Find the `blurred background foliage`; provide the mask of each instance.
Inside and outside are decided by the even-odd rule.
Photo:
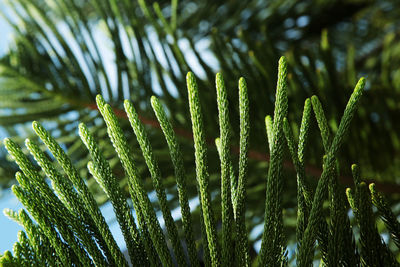
[[[238,133],[237,80],[244,75],[248,84],[251,109],[251,157],[248,187],[248,215],[251,227],[262,222],[263,202],[268,163],[268,147],[264,121],[265,115],[272,114],[279,56],[285,55],[289,62],[289,120],[296,136],[298,132],[304,100],[314,94],[321,100],[332,130],[335,132],[347,100],[359,77],[366,76],[368,83],[358,113],[351,125],[350,133],[339,157],[342,185],[352,185],[350,165],[357,162],[361,167],[363,178],[376,181],[379,189],[387,194],[393,204],[400,192],[400,45],[400,3],[396,0],[318,0],[234,1],[206,0],[202,1],[176,0],[169,1],[87,0],[7,0],[1,16],[13,27],[13,40],[0,61],[0,122],[2,135],[11,137],[21,144],[26,137],[33,138],[29,124],[34,120],[40,120],[64,146],[95,194],[98,203],[104,203],[105,197],[87,171],[88,154],[77,134],[78,122],[84,122],[93,128],[103,150],[112,163],[113,170],[120,179],[121,186],[126,187],[126,179],[110,142],[105,138],[106,130],[96,108],[94,99],[97,94],[102,94],[115,110],[127,132],[127,137],[132,147],[138,146],[122,110],[123,98],[132,100],[147,128],[169,190],[175,190],[173,171],[164,139],[150,107],[150,97],[155,94],[164,102],[180,139],[185,157],[191,195],[195,197],[193,145],[188,109],[185,76],[190,69],[198,78],[209,147],[211,183],[215,191],[214,197],[219,198],[219,162],[214,140],[218,136],[215,85],[215,72],[222,71],[229,93],[233,133]],[[288,231],[293,235],[295,226],[296,180],[288,152],[285,157],[285,202]],[[323,148],[315,120],[314,128],[307,152],[307,168],[311,183],[315,182],[321,171]],[[17,166],[9,161],[2,146],[0,153],[0,186],[7,189],[13,182]],[[150,192],[152,187],[140,150],[134,149],[135,157]],[[177,206],[176,194],[171,194],[171,206]],[[238,144],[238,135],[233,135],[233,143]],[[233,146],[232,154],[237,157],[237,147]],[[394,206],[397,215],[400,207]]]

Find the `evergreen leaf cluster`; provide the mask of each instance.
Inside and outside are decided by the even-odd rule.
[[[395,254],[382,239],[377,229],[372,206],[376,206],[397,246],[399,242],[399,223],[384,198],[372,183],[369,187],[362,179],[357,165],[352,166],[355,188],[345,190],[338,182],[339,165],[338,152],[348,132],[365,87],[365,78],[360,78],[348,101],[336,133],[331,133],[321,102],[316,95],[305,101],[298,142],[294,136],[288,117],[288,73],[286,57],[280,57],[274,114],[265,119],[271,155],[265,182],[266,190],[264,226],[259,254],[253,255],[249,243],[249,230],[246,215],[249,163],[250,104],[246,79],[240,78],[238,86],[239,113],[239,158],[237,164],[231,154],[231,138],[233,134],[229,116],[228,93],[222,75],[218,73],[215,80],[220,133],[216,141],[220,160],[220,197],[211,195],[208,156],[202,109],[200,102],[201,94],[194,74],[190,71],[186,77],[195,155],[193,166],[196,170],[196,185],[200,207],[200,221],[194,221],[189,204],[187,177],[181,149],[174,129],[160,100],[153,96],[151,104],[165,138],[175,174],[176,189],[181,209],[181,220],[173,219],[157,157],[152,148],[148,133],[140,119],[133,104],[129,100],[124,101],[125,111],[147,166],[161,212],[158,216],[138,170],[138,164],[114,110],[100,94],[96,98],[98,108],[105,122],[107,133],[127,176],[129,192],[133,207],[129,205],[105,156],[91,130],[83,123],[79,124],[79,135],[91,158],[87,168],[111,202],[127,247],[127,256],[118,246],[86,182],[58,142],[39,122],[33,122],[33,130],[51,154],[47,155],[39,145],[28,138],[24,144],[36,162],[36,166],[17,143],[8,138],[4,140],[6,148],[21,170],[15,174],[18,184],[12,186],[12,190],[24,207],[21,211],[4,210],[5,215],[23,226],[25,231],[20,231],[12,252],[6,250],[0,259],[3,266],[52,266],[56,265],[79,266],[128,266],[129,262],[135,266],[253,266],[284,266],[296,262],[298,266],[311,266],[316,259],[323,266],[399,266]],[[289,258],[284,228],[283,183],[286,178],[283,171],[283,151],[288,147],[296,171],[297,195],[296,237],[297,247],[295,257]],[[317,120],[324,149],[322,173],[315,190],[310,186],[304,163],[305,153],[311,129],[310,124],[312,116]],[[353,235],[354,226],[348,214],[349,206],[353,212],[360,236]],[[201,232],[197,235],[193,229],[199,225]],[[160,223],[160,215],[165,223],[165,230]],[[325,203],[329,205],[328,216],[324,207]],[[183,233],[177,229],[182,224]],[[221,211],[220,218],[214,214]]]
[[[150,265],[207,266],[294,265],[307,266],[319,263],[323,266],[397,266],[400,235],[398,199],[400,166],[399,114],[400,62],[398,0],[303,0],[239,1],[141,0],[137,1],[97,0],[5,0],[0,3],[0,14],[13,31],[8,51],[0,51],[0,134],[9,137],[0,148],[0,190],[8,190],[11,186],[25,208],[20,211],[5,210],[6,215],[24,226],[12,251],[1,254],[3,263],[26,265]],[[99,208],[105,203],[111,204],[125,242],[126,252],[121,250]],[[368,78],[357,83],[359,73]],[[361,167],[347,168],[354,161]]]

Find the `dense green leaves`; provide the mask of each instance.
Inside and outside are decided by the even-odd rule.
[[[357,84],[350,98],[343,115],[337,132],[330,146],[329,144],[329,149],[325,158],[324,161],[323,171],[315,192],[308,220],[308,224],[305,230],[302,240],[301,239],[302,245],[299,250],[298,263],[299,266],[308,266],[311,264],[313,256],[315,239],[322,212],[322,205],[324,200],[324,196],[328,185],[329,179],[334,172],[335,168],[335,156],[340,146],[347,131],[351,120],[354,115],[357,105],[363,91],[365,83],[365,79],[361,78]],[[321,134],[327,139],[328,132],[326,132]]]
[[[297,187],[297,212],[296,231],[298,250],[296,262],[300,266],[310,266],[315,259],[320,259],[323,266],[356,266],[360,264],[367,266],[379,266],[382,262],[387,266],[397,266],[397,261],[387,245],[382,241],[376,226],[372,206],[376,205],[397,245],[399,238],[399,223],[383,198],[371,184],[369,193],[366,183],[362,182],[358,168],[353,166],[355,189],[347,189],[346,194],[360,230],[359,245],[355,243],[348,215],[344,189],[338,183],[338,152],[346,135],[362,94],[365,83],[363,78],[358,82],[349,100],[337,130],[333,138],[322,105],[316,96],[305,100],[300,130],[293,128],[288,119],[290,115],[288,99],[288,72],[286,60],[283,56],[279,62],[275,109],[273,116],[265,119],[271,155],[266,184],[265,218],[260,250],[257,257],[251,253],[247,215],[248,174],[253,170],[249,160],[250,126],[250,101],[245,78],[239,78],[238,112],[228,106],[228,92],[221,74],[216,75],[217,103],[220,132],[216,142],[220,159],[220,174],[217,179],[221,186],[218,197],[211,195],[208,153],[199,89],[193,73],[187,73],[188,101],[192,124],[199,208],[193,212],[189,206],[189,191],[181,146],[167,114],[158,98],[152,96],[151,104],[167,143],[171,162],[174,170],[182,219],[173,219],[157,155],[153,151],[147,129],[143,124],[132,102],[125,100],[125,110],[147,166],[165,223],[165,233],[138,169],[137,160],[114,111],[99,94],[96,99],[99,110],[105,121],[107,132],[128,178],[129,191],[133,205],[133,212],[128,204],[117,179],[91,131],[82,122],[79,126],[79,134],[90,155],[91,160],[87,165],[88,170],[108,197],[113,207],[126,244],[130,260],[134,265],[143,266],[202,266],[229,266],[233,261],[236,266],[250,266],[254,263],[264,266],[286,266],[289,262],[285,232],[286,220],[283,204],[284,187],[288,179],[295,179]],[[33,129],[51,153],[57,164],[33,141],[27,139],[25,144],[42,171],[34,165],[19,146],[10,139],[3,140],[6,148],[21,170],[15,175],[18,183],[11,188],[25,208],[18,213],[8,209],[3,212],[24,227],[25,232],[20,232],[12,254],[6,251],[0,258],[0,262],[27,265],[51,266],[61,264],[75,266],[123,266],[128,264],[110,231],[88,187],[61,146],[40,123],[34,121]],[[309,180],[305,163],[305,154],[310,134],[316,130],[311,127],[312,109],[318,124],[325,152],[323,170],[315,191]],[[234,156],[232,142],[234,135],[230,113],[239,115],[239,156]],[[286,176],[283,167],[286,144],[289,149],[297,178]],[[329,200],[329,216],[325,216],[323,204]],[[198,210],[200,221],[192,220]],[[202,239],[202,252],[196,242]],[[214,217],[217,210],[221,211],[221,217]],[[183,229],[184,237],[178,230],[180,225]],[[195,233],[194,228],[200,228],[200,234]],[[321,255],[315,258],[315,248]],[[297,142],[295,132],[299,133]]]
[[[376,188],[375,184],[370,184],[369,187],[373,204],[377,207],[380,215],[384,221],[397,247],[400,247],[400,224],[396,217],[391,210],[387,202],[382,194],[376,190]]]
[[[2,9],[2,14],[12,27],[14,38],[0,62],[0,107],[5,108],[0,115],[0,123],[12,137],[22,123],[45,119],[58,127],[47,128],[51,132],[63,131],[59,141],[80,151],[70,155],[73,161],[87,160],[84,149],[76,135],[68,135],[77,120],[89,125],[98,114],[90,111],[95,108],[94,97],[100,93],[116,108],[121,109],[125,98],[133,101],[139,114],[145,117],[152,113],[148,100],[154,94],[167,104],[173,114],[170,119],[177,127],[190,128],[190,121],[181,119],[188,115],[185,103],[185,73],[192,68],[198,77],[197,82],[206,88],[202,98],[204,103],[210,102],[215,98],[212,90],[215,70],[222,70],[228,87],[232,88],[240,73],[245,76],[252,90],[249,95],[254,107],[252,141],[252,149],[265,140],[254,133],[263,130],[262,118],[273,112],[274,79],[278,57],[284,53],[292,72],[288,82],[293,88],[289,96],[294,104],[290,120],[293,125],[300,121],[302,100],[316,93],[324,106],[330,124],[334,125],[347,100],[344,92],[348,92],[356,81],[356,73],[368,73],[371,90],[365,96],[366,105],[361,108],[355,123],[362,135],[350,134],[349,138],[354,145],[345,147],[340,163],[349,162],[359,154],[371,178],[377,172],[384,179],[390,180],[397,167],[397,151],[400,143],[395,133],[399,130],[396,109],[400,74],[396,64],[399,58],[397,36],[398,20],[395,0],[370,1],[366,0],[355,1],[351,0],[337,2],[308,0],[304,1],[247,1],[243,2],[205,1],[194,4],[190,1],[134,1],[62,0],[55,2],[39,0],[4,1],[9,8]],[[203,109],[204,119],[214,139],[218,134],[216,104],[208,109]],[[319,154],[321,145],[310,148],[309,158],[315,167],[322,163]],[[3,159],[0,164],[4,177],[13,178],[15,168]],[[372,156],[383,146],[388,147],[386,153],[377,159]],[[110,154],[112,148],[105,142],[99,146]],[[236,94],[228,94],[230,103],[237,103]],[[25,128],[23,135],[31,136],[32,132]],[[86,163],[76,167],[86,172]],[[68,119],[70,112],[80,119]],[[121,128],[128,130],[130,124],[124,123]],[[2,185],[6,187],[10,179],[5,179]],[[232,126],[238,126],[238,122],[231,120]],[[163,150],[153,144],[154,151]],[[211,160],[218,160],[215,152]],[[327,17],[320,14],[337,14]],[[376,101],[379,95],[383,102]],[[69,142],[60,141],[69,137]],[[372,138],[376,135],[383,138]]]
[[[240,169],[237,165],[240,137],[238,94],[233,92],[238,76],[246,77],[250,107],[249,117],[252,127],[247,148],[249,156],[244,159],[249,166],[245,181],[248,194],[245,204],[246,225],[249,230],[263,223],[265,187],[266,168],[272,153],[275,81],[279,56],[287,57],[289,113],[286,117],[293,136],[293,146],[297,150],[306,174],[300,175],[292,154],[283,144],[283,189],[282,200],[284,241],[288,246],[288,260],[294,262],[295,227],[305,229],[307,222],[295,226],[297,198],[299,221],[307,217],[305,206],[301,208],[300,199],[303,191],[311,206],[316,178],[320,177],[323,163],[322,155],[336,132],[340,116],[352,88],[357,80],[357,72],[368,76],[367,90],[348,134],[347,141],[334,161],[345,167],[332,172],[328,181],[338,180],[339,188],[330,182],[326,190],[330,211],[323,209],[323,215],[330,214],[327,223],[318,225],[316,255],[325,259],[329,246],[327,240],[335,241],[326,233],[341,223],[349,208],[345,202],[334,208],[335,199],[343,199],[342,181],[349,187],[350,170],[346,166],[356,159],[362,167],[364,177],[375,178],[379,189],[380,181],[392,182],[399,172],[399,125],[398,121],[399,75],[398,9],[395,0],[327,1],[209,1],[132,1],[66,0],[54,1],[32,0],[3,1],[10,7],[2,12],[13,28],[13,37],[8,51],[4,51],[0,64],[0,123],[6,135],[21,145],[26,137],[35,142],[39,139],[25,122],[39,120],[62,147],[87,185],[99,205],[112,198],[95,184],[101,183],[100,174],[89,160],[94,162],[76,133],[79,121],[88,125],[121,188],[122,199],[129,198],[129,182],[97,110],[94,97],[101,93],[115,111],[146,192],[153,188],[146,162],[123,109],[124,98],[132,102],[151,142],[151,148],[161,174],[170,209],[183,209],[184,198],[168,154],[168,150],[148,100],[154,94],[167,108],[166,115],[176,131],[176,136],[187,178],[184,186],[189,200],[196,196],[196,185],[193,146],[190,130],[191,124],[186,100],[185,75],[191,68],[197,77],[208,158],[209,188],[218,241],[222,235],[222,211],[230,211],[218,205],[221,185],[218,178],[226,174],[220,174],[220,158],[211,140],[221,137],[214,80],[216,71],[223,73],[229,105],[230,141],[230,155],[229,174],[233,215],[238,212]],[[328,143],[324,136],[320,143],[313,116],[309,124],[309,145],[303,146],[300,121],[304,100],[314,94],[318,96],[331,136]],[[191,262],[198,257],[209,260],[208,243],[202,212],[192,208],[195,225],[192,246],[189,235],[182,245],[191,247]],[[4,188],[14,183],[15,164],[8,159],[4,148],[0,153],[0,186]],[[143,231],[143,248],[148,255],[153,255],[149,261],[158,263],[159,259],[147,228],[146,221],[139,210],[137,224],[138,232]],[[77,209],[72,197],[62,198],[73,186],[53,182],[56,194],[69,210]],[[248,256],[253,260],[260,236],[254,229],[248,241]],[[182,224],[174,219],[180,237],[191,232],[182,216]],[[245,230],[232,229],[231,245],[237,250],[235,234],[248,234]],[[175,252],[179,250],[173,230],[168,230],[165,240],[169,247],[171,238],[175,238]],[[71,184],[58,164],[53,164],[61,180]],[[294,176],[294,172],[309,185],[308,194]],[[267,150],[264,120],[266,113],[269,130]],[[388,209],[394,206],[397,195],[388,196]],[[382,193],[396,192],[397,186],[382,187]],[[158,216],[160,209],[156,199],[149,198]],[[48,177],[51,168],[39,163]],[[220,241],[222,263],[226,246]],[[302,244],[298,236],[297,250]],[[388,239],[392,249],[394,239]],[[398,215],[398,209],[394,209],[394,216]],[[91,214],[81,215],[87,219]]]
[[[79,132],[80,136],[90,153],[93,161],[88,163],[88,169],[99,184],[106,193],[110,200],[114,208],[115,213],[126,243],[131,260],[141,265],[146,265],[146,260],[144,248],[141,240],[140,235],[129,207],[123,195],[115,177],[111,171],[110,166],[101,153],[91,134],[85,124],[79,124]]]
[[[179,239],[177,229],[175,225],[172,217],[171,212],[168,206],[166,194],[163,187],[161,179],[161,173],[156,160],[152,151],[151,145],[146,133],[144,127],[140,121],[138,115],[135,110],[131,102],[125,101],[125,108],[127,115],[135,134],[138,141],[150,173],[153,180],[154,187],[156,191],[157,197],[160,204],[163,215],[169,235],[169,238],[172,244],[174,252],[178,262],[178,266],[185,266],[186,262],[184,256],[183,249]]]
[[[151,237],[151,241],[148,239],[147,243],[152,241],[160,259],[163,264],[167,266],[172,266],[172,259],[169,253],[165,239],[160,225],[157,219],[155,212],[147,195],[147,192],[144,190],[142,182],[138,175],[138,171],[132,158],[132,154],[114,113],[109,105],[105,103],[103,98],[99,95],[96,100],[98,104],[99,109],[104,117],[107,127],[108,133],[129,178],[129,187],[131,195],[136,211],[143,213],[143,218],[148,228],[149,233]],[[147,247],[148,251],[152,245],[148,243]]]

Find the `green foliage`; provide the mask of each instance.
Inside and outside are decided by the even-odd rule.
[[[353,165],[352,169],[356,186],[354,192],[351,190],[347,190],[347,194],[354,212],[360,228],[360,243],[361,249],[360,253],[361,263],[365,266],[377,266],[381,265],[386,266],[396,266],[397,263],[387,247],[382,241],[381,237],[377,232],[371,205],[371,198],[366,184],[360,180],[358,165]]]
[[[240,136],[239,167],[239,171],[236,195],[236,205],[234,205],[234,212],[236,235],[236,245],[235,256],[238,266],[250,266],[250,260],[247,233],[245,218],[246,190],[248,170],[248,156],[250,123],[249,118],[249,103],[247,85],[243,77],[239,81],[239,103],[240,125]]]
[[[279,266],[284,256],[280,254],[286,250],[283,247],[283,229],[282,206],[282,193],[283,189],[282,174],[283,148],[284,142],[283,125],[283,121],[287,114],[288,104],[286,82],[287,70],[287,64],[285,58],[282,57],[279,62],[279,67],[275,106],[274,117],[272,125],[271,150],[271,158],[270,165],[268,170],[265,211],[265,221],[259,260],[259,265],[263,266],[268,263],[272,266]]]
[[[197,255],[195,244],[195,241],[193,233],[192,221],[187,193],[186,176],[184,168],[182,156],[180,148],[176,136],[163,108],[160,102],[154,95],[151,99],[151,103],[158,120],[163,131],[170,151],[171,159],[175,169],[175,174],[181,209],[183,228],[185,234],[186,240],[186,244],[188,248],[189,259],[193,267],[194,266],[198,266]]]
[[[283,145],[282,172],[276,188],[283,187],[282,199],[272,200],[281,206],[283,217],[283,244],[292,252],[295,241],[299,243],[306,228],[316,186],[324,162],[321,153],[326,154],[337,130],[340,117],[359,74],[367,75],[368,79],[362,101],[339,154],[335,159],[335,165],[347,166],[356,159],[362,168],[362,175],[369,182],[371,177],[387,198],[387,209],[392,209],[395,217],[399,214],[396,176],[400,173],[398,103],[400,83],[397,0],[364,0],[322,1],[318,0],[228,1],[166,1],[66,0],[54,1],[32,0],[3,1],[8,8],[0,11],[13,29],[13,37],[9,47],[0,60],[0,131],[21,145],[26,137],[38,144],[42,151],[45,147],[28,124],[37,119],[63,148],[99,205],[111,199],[100,180],[101,174],[93,165],[94,160],[77,134],[78,122],[86,124],[115,177],[115,185],[119,187],[123,199],[131,198],[130,181],[107,134],[107,130],[96,105],[95,95],[103,95],[117,117],[138,177],[149,177],[156,174],[154,179],[141,179],[143,191],[153,191],[162,198],[164,189],[171,209],[186,208],[186,217],[173,228],[169,215],[165,215],[165,221],[169,226],[164,241],[179,254],[180,246],[190,247],[191,259],[201,255],[207,262],[211,262],[205,225],[199,208],[190,215],[183,194],[184,187],[188,200],[197,197],[196,168],[190,168],[195,160],[185,77],[188,70],[193,70],[200,93],[199,104],[202,114],[213,219],[219,241],[221,263],[225,261],[228,244],[251,263],[255,255],[254,246],[262,238],[254,230],[243,247],[236,246],[237,233],[244,236],[244,229],[258,229],[264,225],[266,186],[265,180],[272,152],[275,88],[279,57],[284,54],[287,59],[288,106],[287,123],[283,122],[284,135],[289,146]],[[348,260],[353,249],[335,250],[339,231],[348,233],[343,242],[355,244],[346,225],[356,223],[345,219],[348,207],[340,186],[352,186],[350,168],[335,166],[324,192],[326,200],[322,213],[329,218],[318,223],[316,255],[327,263],[341,255]],[[162,178],[162,186],[155,188],[157,172],[150,173],[145,157],[124,111],[124,99],[131,101],[151,143],[151,152],[158,162],[151,164]],[[46,154],[36,159],[46,175],[51,172],[54,190],[62,203],[71,210],[81,210],[83,199],[74,204],[74,200],[66,194],[74,187],[65,183],[62,167],[58,164],[51,165],[39,162],[51,159]],[[144,214],[137,213],[137,233],[143,236],[142,242],[131,241],[130,255],[140,262],[143,249],[151,256],[150,262],[158,264],[160,260],[148,229]],[[212,105],[218,95],[213,82],[216,72],[223,74],[229,111],[225,118],[229,126],[229,138],[224,140],[219,121],[219,105]],[[250,107],[248,120],[252,128],[247,137],[241,135],[239,95],[232,91],[241,75],[246,78]],[[177,139],[165,142],[149,100],[154,95],[169,108],[164,111]],[[18,169],[4,149],[0,149],[0,187],[7,188],[15,183],[14,174]],[[309,98],[320,128],[319,114],[325,115],[324,132],[321,143],[317,141],[320,135],[312,115],[303,125],[303,100]],[[231,226],[232,236],[222,233],[222,209],[226,218],[233,216],[247,222],[223,227],[226,234]],[[156,212],[165,213],[165,202],[149,198]],[[232,206],[224,209],[219,203],[221,192],[226,206],[226,198],[231,194]],[[189,235],[179,246],[174,228]],[[232,149],[226,162],[226,146],[227,140]],[[393,250],[395,238],[389,238],[389,247]],[[288,261],[294,263],[294,253],[288,253]],[[317,112],[316,97],[324,111]],[[179,142],[180,156],[172,149]],[[141,205],[139,199],[132,198],[133,206]],[[217,150],[213,140],[219,137],[219,146]],[[201,223],[188,227],[190,220]],[[135,229],[130,227],[131,236],[135,237]],[[30,148],[21,151],[29,156]],[[245,198],[237,191],[248,192]],[[91,215],[84,215],[88,224]],[[242,140],[252,140],[242,146]],[[262,133],[268,126],[267,137]],[[176,181],[179,175],[185,182]],[[219,177],[225,181],[222,188]],[[107,242],[99,240],[104,248]],[[295,175],[297,179],[285,179]]]
[[[210,252],[211,264],[215,266],[220,266],[220,249],[217,240],[216,231],[214,221],[214,217],[212,209],[211,199],[209,187],[209,174],[207,168],[208,167],[206,151],[205,134],[203,123],[202,115],[199,102],[198,87],[193,73],[189,72],[186,77],[188,90],[189,104],[192,124],[195,154],[196,177],[199,188],[200,205],[202,206],[202,212],[207,236],[208,246]]]
[[[369,187],[371,194],[373,204],[377,207],[378,210],[380,215],[384,221],[388,229],[390,229],[389,231],[392,236],[393,239],[397,246],[400,246],[400,224],[397,220],[395,215],[393,213],[389,207],[387,202],[386,202],[384,197],[381,193],[376,190],[376,188],[375,184],[370,184]]]
[[[332,135],[329,129],[322,105],[316,96],[305,100],[299,135],[297,142],[288,118],[288,72],[286,59],[282,57],[279,62],[279,68],[274,115],[266,119],[267,133],[270,144],[271,156],[266,183],[264,230],[261,241],[261,249],[258,255],[252,254],[249,239],[249,221],[246,217],[249,175],[250,103],[246,81],[240,77],[239,84],[239,156],[237,165],[231,149],[231,138],[234,134],[230,121],[230,113],[228,93],[221,74],[216,75],[217,103],[219,114],[220,137],[216,140],[220,159],[219,183],[221,187],[218,198],[211,195],[209,165],[204,124],[199,89],[193,73],[187,73],[188,102],[192,123],[197,187],[199,202],[200,219],[198,223],[192,218],[195,214],[189,207],[189,189],[182,151],[174,129],[159,99],[153,96],[151,104],[165,137],[174,171],[182,217],[181,224],[173,219],[158,161],[158,155],[153,152],[148,133],[131,101],[125,101],[125,109],[148,169],[166,227],[163,231],[138,168],[137,160],[114,111],[99,94],[96,99],[99,110],[104,119],[109,137],[127,175],[130,197],[134,206],[132,211],[98,142],[85,124],[79,124],[79,134],[90,155],[91,160],[87,166],[89,171],[111,202],[127,246],[130,261],[136,266],[201,266],[228,266],[234,262],[235,266],[250,266],[257,263],[261,266],[284,266],[289,265],[288,246],[284,223],[286,218],[282,200],[285,193],[283,180],[290,178],[283,171],[283,155],[286,142],[289,149],[297,176],[297,214],[296,231],[298,251],[296,256],[297,266],[310,266],[314,260],[320,260],[322,266],[399,266],[392,252],[382,240],[375,224],[372,203],[376,206],[396,244],[399,239],[399,223],[380,193],[371,184],[369,193],[366,183],[362,181],[358,167],[353,165],[355,188],[346,190],[348,201],[353,212],[360,232],[359,236],[353,236],[344,190],[337,181],[339,167],[338,152],[348,131],[365,86],[365,79],[361,77],[349,99],[336,133]],[[37,135],[52,154],[52,159],[34,141],[26,140],[25,144],[41,169],[34,165],[19,146],[10,139],[4,139],[4,145],[21,170],[15,175],[18,183],[11,188],[25,208],[17,212],[7,209],[3,212],[24,227],[25,231],[19,233],[12,252],[6,251],[0,258],[2,264],[51,266],[55,265],[88,266],[127,266],[128,262],[117,245],[86,183],[60,145],[40,123],[34,121],[33,128]],[[325,150],[323,170],[315,190],[310,182],[304,162],[311,127],[312,109],[318,124]],[[329,204],[329,216],[325,213],[324,204],[327,200]],[[194,227],[201,229],[201,235],[195,234]],[[182,225],[184,236],[178,231],[178,225]],[[220,217],[215,216],[218,210]]]
[[[324,106],[330,127],[334,129],[338,124],[336,116],[344,107],[347,100],[344,96],[357,80],[356,73],[369,73],[369,90],[364,97],[365,104],[360,108],[354,126],[361,134],[349,133],[349,141],[354,145],[343,147],[342,164],[347,164],[359,156],[366,176],[392,182],[399,160],[396,152],[400,146],[396,133],[399,129],[396,112],[400,75],[395,63],[399,62],[397,5],[395,0],[372,1],[368,0],[322,1],[318,0],[294,1],[203,1],[197,4],[187,0],[175,1],[137,1],[61,0],[54,3],[41,0],[4,1],[7,7],[1,14],[10,24],[15,35],[9,49],[0,60],[0,106],[4,109],[0,116],[0,123],[8,135],[35,138],[29,127],[21,126],[36,119],[47,120],[51,126],[46,128],[56,139],[67,146],[69,155],[74,162],[82,162],[76,169],[85,177],[88,173],[86,166],[88,157],[76,134],[70,132],[79,120],[92,127],[98,116],[94,99],[97,94],[102,94],[113,107],[121,109],[125,98],[133,102],[139,115],[149,119],[152,113],[148,100],[154,94],[169,106],[172,122],[176,127],[190,129],[186,104],[185,74],[193,68],[200,84],[208,92],[203,95],[202,105],[214,100],[215,93],[211,82],[217,70],[223,73],[228,89],[233,87],[240,74],[246,78],[250,88],[258,88],[248,93],[254,109],[251,117],[253,125],[251,149],[263,152],[258,145],[265,140],[255,133],[265,129],[261,119],[273,112],[274,80],[279,55],[285,54],[292,74],[287,80],[293,89],[288,96],[293,104],[289,119],[293,125],[300,121],[302,100],[316,94]],[[217,109],[203,109],[205,123],[213,140],[218,134]],[[1,182],[2,187],[10,186],[16,168],[6,160],[0,160]],[[319,166],[323,163],[319,156],[322,146],[318,144],[309,149],[309,165]],[[106,153],[112,154],[112,146],[106,142],[98,144]],[[238,122],[231,119],[238,114],[234,110],[230,116],[233,129],[239,128]],[[387,152],[377,158],[373,157],[383,146],[388,147]],[[110,164],[113,171],[122,172],[120,164]],[[237,94],[228,94],[229,101],[237,103]],[[163,151],[164,147],[158,143],[153,145],[154,151]],[[95,138],[103,139],[106,133],[95,131]],[[124,131],[129,129],[129,123],[121,123]],[[217,162],[218,155],[214,152],[210,157]],[[6,151],[0,151],[0,158],[5,159]],[[238,142],[238,136],[232,135],[232,141]],[[96,198],[105,198],[104,194],[96,194]],[[377,96],[383,98],[382,102],[376,101]],[[115,154],[112,162],[119,162]],[[165,174],[162,161],[160,167]],[[109,54],[112,59],[105,58]]]
[[[88,168],[90,172],[108,196],[114,208],[117,220],[120,225],[128,250],[131,260],[140,264],[145,264],[146,262],[144,254],[144,250],[142,240],[140,239],[140,235],[129,207],[119,187],[108,163],[101,153],[92,135],[87,128],[85,124],[81,123],[79,126],[79,133],[82,140],[91,154],[93,161],[88,163]]]

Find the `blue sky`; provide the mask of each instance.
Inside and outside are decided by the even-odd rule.
[[[12,34],[11,32],[11,28],[6,22],[2,16],[0,16],[0,55],[5,53],[4,52],[7,50],[8,44],[10,42]],[[3,12],[5,11],[4,3],[0,1],[0,11]]]
[[[6,250],[11,250],[13,244],[17,239],[17,232],[23,228],[3,215],[4,208],[10,208],[14,210],[17,210],[22,207],[22,206],[14,196],[10,190],[6,190],[1,193],[0,200],[0,212],[1,210],[0,219],[0,236],[1,234],[0,243],[0,253],[2,253]],[[0,55],[3,55],[7,50],[8,45],[12,37],[11,28],[1,16],[0,17]],[[4,12],[4,6],[3,2],[0,2],[0,10]],[[1,140],[5,137],[0,136]]]
[[[4,216],[3,211],[6,207],[12,209],[16,211],[22,207],[21,203],[17,200],[10,190],[5,190],[2,194],[0,201],[0,208],[1,212],[0,217],[0,236],[1,234],[0,243],[0,253],[2,253],[6,250],[12,250],[12,247],[15,241],[17,241],[17,235],[18,231],[22,230],[22,227],[15,222]]]

